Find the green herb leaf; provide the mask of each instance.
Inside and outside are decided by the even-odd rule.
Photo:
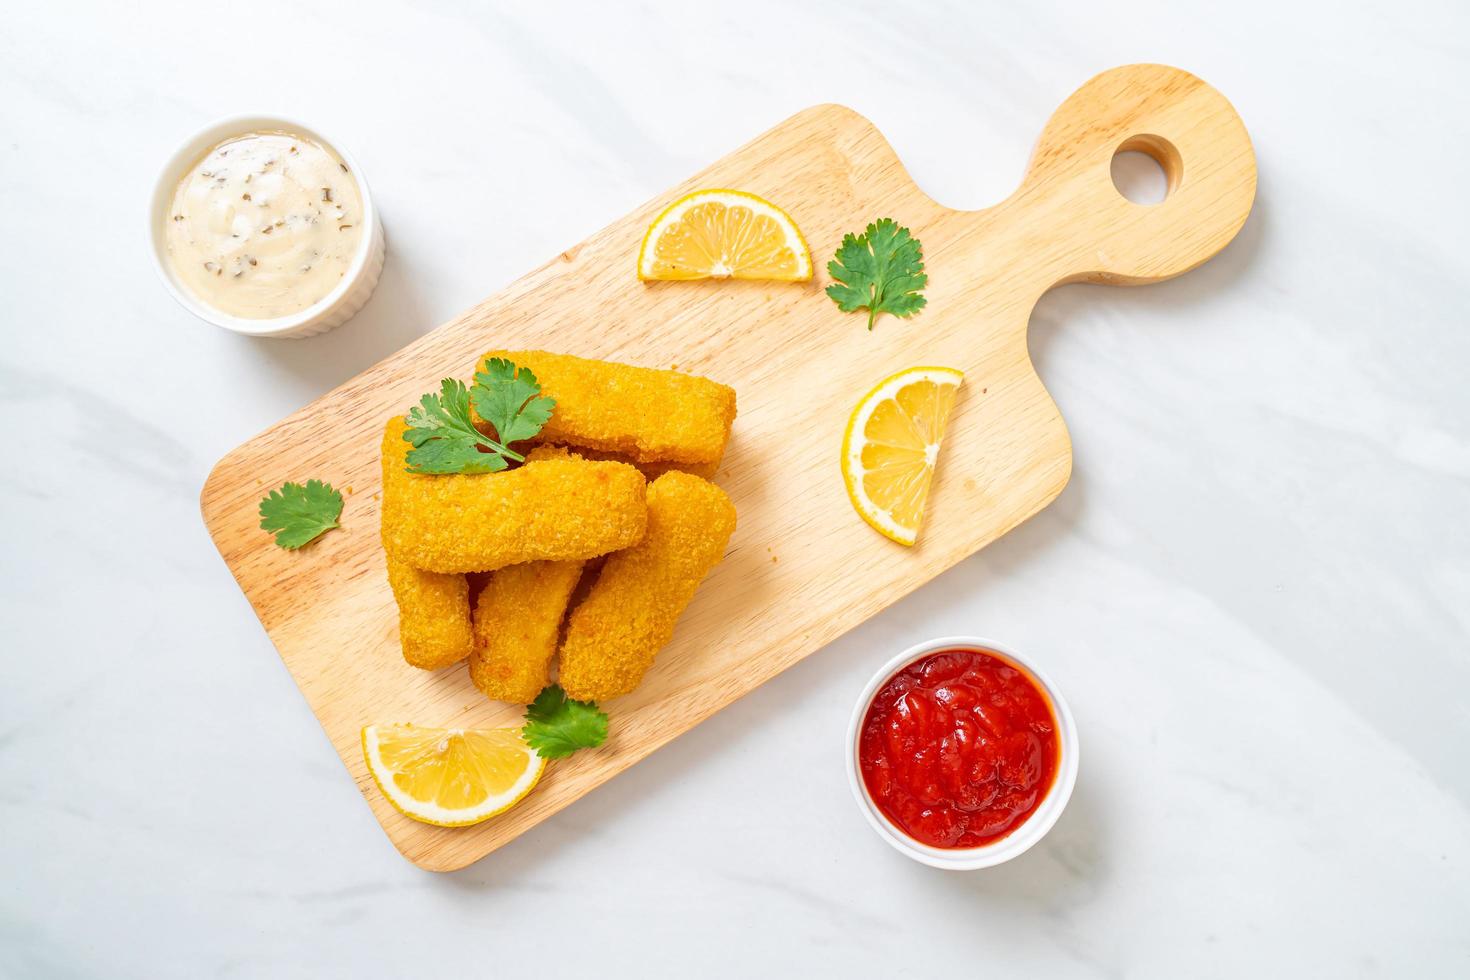
[[[534,437],[550,417],[556,403],[552,399],[540,395],[540,385],[532,372],[501,358],[488,359],[469,389],[457,379],[443,379],[439,395],[427,394],[409,413],[404,438],[414,446],[407,454],[408,471],[427,474],[490,473],[506,469],[509,461],[523,461],[525,457],[507,447],[511,443]],[[498,442],[475,428],[470,409],[471,401],[480,417],[494,427]]]
[[[291,482],[284,483],[279,490],[271,491],[260,503],[261,529],[275,533],[275,541],[282,548],[293,550],[300,548],[328,530],[339,527],[338,519],[343,508],[343,496],[330,485],[319,480],[309,480],[304,486]]]
[[[439,395],[426,394],[407,416],[408,427],[402,437],[413,445],[406,457],[409,472],[433,474],[469,473],[489,473],[507,469],[509,458],[519,461],[524,458],[480,433],[471,422],[469,393],[464,384],[456,379],[443,379]],[[481,452],[482,445],[490,452]]]
[[[927,300],[919,293],[927,284],[920,242],[889,217],[868,225],[861,237],[848,233],[828,266],[828,272],[836,282],[825,290],[844,313],[864,308],[869,310],[868,329],[872,329],[876,316],[883,311],[905,319],[925,306]]]
[[[605,712],[598,710],[595,703],[570,700],[560,686],[554,684],[545,688],[527,709],[526,722],[522,730],[523,738],[540,756],[548,760],[565,757],[582,748],[593,748],[602,744],[608,735],[608,718]]]
[[[476,373],[471,393],[476,412],[493,426],[501,442],[506,445],[534,437],[550,417],[556,401],[540,395],[541,388],[530,368],[517,368],[511,361],[501,358],[486,359],[484,370]]]

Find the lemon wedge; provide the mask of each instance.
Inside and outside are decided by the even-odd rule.
[[[873,528],[898,543],[910,546],[916,542],[948,417],[964,373],[947,367],[912,367],[884,379],[858,403],[849,420],[841,452],[841,471],[851,501],[860,516]]]
[[[783,210],[759,196],[738,190],[717,189],[693,192],[674,202],[655,219],[644,236],[638,259],[638,276],[644,280],[686,280],[718,278],[790,281],[808,281],[813,274],[809,249],[797,226]]]
[[[369,769],[381,791],[396,809],[415,820],[440,826],[463,826],[478,823],[515,805],[538,783],[546,763],[522,738],[518,728],[470,729],[437,729],[404,724],[369,725],[362,730],[363,753]]]

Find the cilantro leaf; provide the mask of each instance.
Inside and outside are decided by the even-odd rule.
[[[523,458],[480,433],[471,422],[469,393],[464,384],[456,379],[443,379],[439,395],[426,394],[407,416],[407,426],[402,438],[413,444],[406,457],[409,472],[435,474],[496,472],[508,468],[507,458],[519,461]],[[491,452],[480,452],[481,445]]]
[[[608,733],[608,719],[606,713],[597,709],[595,703],[570,700],[559,685],[554,684],[545,688],[527,709],[526,722],[522,730],[523,739],[544,759],[564,758],[580,748],[592,748],[602,744]]]
[[[825,290],[844,313],[867,307],[869,312],[868,329],[872,329],[877,315],[885,311],[899,317],[908,317],[923,307],[927,302],[920,292],[927,284],[920,242],[890,218],[884,218],[868,225],[861,237],[848,233],[828,266],[828,272],[836,282]]]
[[[277,545],[288,550],[298,549],[328,530],[339,527],[338,519],[343,508],[343,496],[330,485],[319,480],[309,480],[304,486],[291,482],[284,483],[280,489],[271,491],[260,503],[261,529],[274,533]]]
[[[484,370],[476,373],[471,393],[476,412],[493,426],[501,442],[507,444],[534,437],[550,417],[555,407],[555,400],[540,395],[541,387],[530,368],[520,368],[504,358],[490,358],[485,361]]]
[[[541,386],[531,371],[502,358],[490,358],[468,389],[458,379],[443,379],[439,395],[428,394],[409,412],[404,438],[414,446],[407,454],[408,471],[428,474],[491,473],[506,469],[509,461],[523,462],[523,456],[507,447],[510,443],[534,437],[550,417],[555,407],[554,400],[540,395]],[[471,401],[480,417],[494,427],[498,442],[476,429],[471,412]]]

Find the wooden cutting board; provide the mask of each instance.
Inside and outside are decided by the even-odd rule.
[[[457,869],[489,853],[1035,514],[1062,491],[1072,466],[1068,431],[1027,355],[1026,327],[1033,305],[1048,288],[1069,281],[1144,284],[1187,272],[1221,250],[1242,226],[1253,203],[1256,175],[1250,137],[1226,98],[1194,76],[1163,65],[1133,65],[1099,74],[1066,100],[1045,127],[1020,187],[1009,199],[984,211],[951,211],[920,192],[875,126],[848,108],[827,104],[803,111],[232,451],[212,470],[200,502],[210,534],[393,845],[424,869]],[[541,785],[516,809],[475,827],[442,830],[399,815],[379,794],[362,760],[359,729],[366,723],[408,721],[432,727],[518,724],[522,708],[484,700],[461,667],[430,675],[403,664],[378,535],[379,443],[383,423],[449,376],[468,378],[479,353],[496,348],[537,348],[704,374],[737,388],[739,414],[718,479],[738,508],[739,524],[726,559],[706,580],[655,667],[635,693],[607,704],[613,732],[606,746],[551,764]],[[950,424],[920,543],[912,549],[892,544],[867,527],[850,508],[837,466],[847,416],[863,392],[898,368],[920,364],[960,367],[967,377]],[[709,187],[745,188],[787,209],[810,243],[817,274],[811,283],[641,283],[634,266],[643,233],[658,211],[685,192]],[[824,294],[827,264],[844,234],[888,215],[922,240],[930,281],[927,308],[909,321],[883,316],[868,333],[865,314],[842,314]],[[340,529],[296,553],[281,551],[258,525],[257,502],[272,487],[310,477],[349,489]],[[1110,160],[1127,148],[1145,151],[1161,162],[1171,190],[1163,203],[1145,207],[1123,199],[1110,180]]]

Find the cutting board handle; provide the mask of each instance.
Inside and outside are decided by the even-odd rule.
[[[1050,285],[1078,281],[1131,285],[1158,281],[1187,272],[1218,253],[1238,232],[1249,213],[1255,196],[1256,164],[1249,136],[1234,108],[1219,92],[1189,72],[1163,65],[1141,64],[1115,68],[1091,78],[1059,107],[1042,132],[1019,191],[1005,204],[1025,212],[1017,226],[1029,229],[1023,248],[1040,266]],[[1127,200],[1112,183],[1111,164],[1116,152],[1142,151],[1158,161],[1167,179],[1167,197],[1157,204],[1143,205]]]

